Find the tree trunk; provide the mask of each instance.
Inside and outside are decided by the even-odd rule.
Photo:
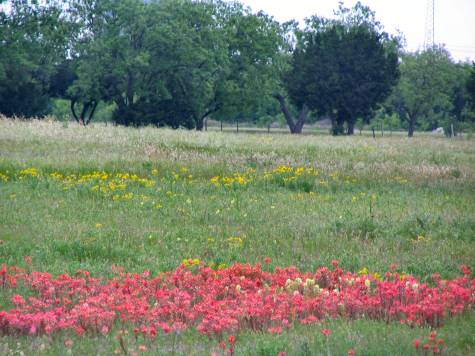
[[[349,120],[348,123],[347,131],[347,135],[353,135],[354,133],[354,122],[353,120]]]
[[[305,103],[303,105],[300,112],[298,121],[297,122],[294,126],[294,133],[297,134],[301,134],[308,114],[309,109],[308,108]]]
[[[70,104],[70,108],[73,116],[78,123],[81,124],[79,117],[78,117],[75,109],[75,105],[77,101],[74,99],[72,99]]]
[[[201,119],[195,120],[196,122],[196,130],[201,131],[203,130],[204,124],[204,118],[199,118]]]
[[[76,106],[77,102],[76,98],[71,100],[71,106],[70,104],[72,114],[75,119],[80,125],[87,126],[91,121],[93,117],[98,104],[97,101],[93,100],[84,103],[80,114],[78,115],[76,111]]]
[[[285,118],[290,130],[291,134],[299,134],[301,133],[307,117],[309,110],[308,108],[304,103],[300,111],[299,117],[296,123],[294,117],[288,108],[285,102],[285,98],[280,94],[274,94],[274,98],[278,100]]]
[[[335,114],[337,115],[333,114],[331,115],[332,127],[331,132],[333,136],[343,135],[344,133],[344,121],[341,117],[341,114],[339,113]]]
[[[413,137],[415,129],[415,121],[414,117],[410,116],[409,117],[409,124],[408,133],[408,137]]]
[[[221,107],[221,105],[216,105],[214,108],[210,109],[200,116],[200,115],[195,113],[193,114],[193,118],[195,122],[196,128],[196,130],[202,131],[204,127],[207,132],[208,117],[211,114],[218,111]]]
[[[295,126],[293,116],[288,109],[285,102],[285,98],[280,94],[275,94],[274,97],[278,100],[287,123],[292,134],[295,133]]]
[[[85,120],[85,125],[88,125],[92,120],[96,109],[98,104],[97,101],[92,101],[91,103],[92,107],[88,115],[88,117],[86,121]]]

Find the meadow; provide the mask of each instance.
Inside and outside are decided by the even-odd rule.
[[[77,270],[108,282],[126,271],[144,283],[170,272],[193,283],[200,273],[215,273],[215,279],[240,277],[242,282],[232,284],[234,299],[247,292],[243,277],[255,276],[277,283],[273,293],[291,293],[311,298],[325,291],[324,284],[308,293],[308,286],[318,280],[318,269],[328,267],[328,285],[338,285],[336,294],[343,293],[344,287],[360,283],[358,295],[373,291],[379,283],[405,284],[412,294],[423,288],[444,288],[450,281],[471,291],[461,312],[444,312],[444,321],[376,317],[370,310],[353,315],[337,308],[318,320],[301,320],[291,312],[280,327],[230,327],[211,334],[196,327],[173,327],[171,331],[134,331],[134,321],[113,319],[107,329],[76,331],[66,328],[53,332],[0,330],[0,354],[40,353],[47,354],[82,354],[143,353],[276,355],[280,353],[308,355],[336,355],[427,354],[467,355],[475,353],[474,280],[470,276],[475,267],[475,141],[471,138],[448,138],[419,135],[411,139],[399,135],[380,137],[270,134],[262,133],[197,132],[150,128],[127,128],[98,124],[85,127],[51,121],[24,121],[0,119],[0,265],[19,267],[10,274],[19,281],[15,288],[5,279],[0,288],[0,313],[22,305],[13,296],[34,296],[43,293],[30,285],[34,271],[47,272],[55,279],[64,274],[78,277]],[[255,289],[268,287],[249,285],[248,295]],[[298,272],[277,269],[295,266]],[[415,348],[413,340],[420,340],[421,346]],[[284,277],[281,288],[275,279]]]

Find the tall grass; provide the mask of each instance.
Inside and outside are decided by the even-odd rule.
[[[376,272],[384,272],[392,262],[401,270],[425,279],[436,271],[445,279],[458,275],[458,266],[463,263],[475,268],[475,145],[473,140],[422,136],[411,139],[398,136],[380,138],[360,137],[303,136],[186,131],[150,128],[126,128],[97,124],[86,127],[49,121],[24,121],[1,119],[0,127],[0,262],[24,267],[23,256],[32,256],[34,269],[58,274],[84,268],[99,276],[110,276],[112,264],[124,266],[127,271],[151,270],[154,274],[175,268],[185,258],[197,258],[213,265],[261,262],[265,256],[272,259],[271,267],[292,265],[310,271],[337,258],[344,269],[357,271],[364,267]],[[350,324],[337,320],[326,326],[334,330],[331,349],[333,354],[343,354],[351,347],[361,354],[412,353],[411,339],[428,332],[362,320]],[[291,354],[320,354],[325,340],[316,334],[315,329],[302,327],[278,336],[248,334],[240,336],[241,353],[246,354],[274,354],[285,350]],[[475,321],[473,313],[450,323],[441,331],[449,342],[447,352],[455,355],[474,351],[473,327]],[[206,353],[217,344],[192,333],[173,341],[166,337],[150,349],[154,352]],[[97,180],[80,182],[80,176],[100,171],[111,176],[127,173],[155,182],[151,187],[127,181],[126,188],[106,193],[94,190]],[[39,343],[46,344],[44,352],[55,354],[62,349],[61,340],[0,338],[0,353],[14,351],[17,340],[25,353]],[[75,349],[80,353],[98,352],[108,354],[117,348],[118,341],[112,337],[99,341],[75,338]],[[269,179],[263,178],[279,166],[313,168],[319,175],[287,181],[280,176]],[[233,177],[236,173],[252,177],[246,184],[213,185],[213,177]],[[38,176],[20,173],[26,168],[36,168]],[[55,175],[74,176],[69,185]],[[0,290],[0,299],[9,297],[9,292]]]

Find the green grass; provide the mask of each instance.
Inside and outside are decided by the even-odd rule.
[[[154,273],[175,268],[183,258],[198,258],[209,263],[261,262],[266,255],[272,258],[271,267],[294,265],[303,270],[312,270],[337,258],[344,269],[357,271],[363,267],[380,273],[396,262],[398,269],[425,279],[436,271],[444,278],[458,276],[458,265],[464,263],[475,269],[475,142],[465,139],[448,139],[424,135],[410,139],[398,136],[380,138],[313,136],[174,131],[154,128],[132,129],[99,125],[85,128],[51,122],[20,122],[0,120],[0,172],[11,177],[6,183],[0,179],[0,262],[25,267],[23,256],[32,256],[34,269],[56,274],[86,269],[98,276],[110,276],[112,264],[124,266],[127,271],[150,270]],[[343,355],[351,347],[359,354],[413,354],[412,339],[428,334],[428,330],[364,320],[351,322],[336,320],[324,325],[333,331],[328,346],[319,331],[321,327],[298,327],[279,336],[262,334],[239,334],[237,353],[272,355],[284,350],[289,354],[324,354]],[[135,174],[157,182],[152,188],[130,183],[124,191],[134,193],[134,199],[117,201],[92,190],[93,182],[65,190],[61,182],[48,177],[53,172],[78,175],[94,171]],[[247,185],[233,188],[217,187],[210,183],[211,178],[254,169],[259,178],[280,165],[311,167],[319,171],[318,178],[306,178],[290,184],[258,178]],[[469,354],[475,352],[475,316],[472,312],[447,323],[439,332],[447,342],[446,354]],[[147,345],[152,353],[209,354],[210,349],[218,351],[217,342],[191,332],[182,335],[160,339],[156,345]],[[65,353],[62,342],[67,335],[59,335],[51,339],[0,337],[0,353],[18,349],[30,354],[33,347],[44,344],[44,353]],[[113,335],[99,340],[74,338],[73,350],[79,354],[97,353],[109,354],[120,346]],[[35,167],[43,178],[18,178],[20,170]],[[0,307],[4,306],[10,291],[0,291]],[[243,244],[230,243],[228,237],[241,237]],[[126,337],[130,350],[135,347],[133,337]],[[183,177],[173,182],[173,172]]]

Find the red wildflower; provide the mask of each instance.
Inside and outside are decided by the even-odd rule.
[[[471,275],[471,271],[472,272],[470,267],[466,265],[462,264],[461,266],[460,264],[460,271],[466,276],[467,276]]]
[[[162,327],[163,332],[166,334],[170,333],[171,331],[171,329],[169,325],[167,324],[163,324]]]
[[[327,337],[331,334],[331,330],[327,329],[322,329],[321,331],[324,336]]]
[[[273,333],[280,333],[295,323],[311,324],[339,316],[350,319],[356,319],[368,315],[406,324],[411,327],[420,326],[439,327],[445,318],[462,313],[475,303],[475,280],[469,279],[467,267],[462,269],[464,277],[441,281],[432,286],[412,276],[393,273],[384,281],[361,277],[358,273],[347,272],[338,267],[333,270],[323,267],[318,267],[315,273],[300,272],[296,267],[278,268],[272,273],[263,271],[260,265],[235,264],[227,268],[216,271],[200,263],[193,270],[181,267],[154,278],[147,273],[126,273],[122,271],[110,280],[93,278],[88,271],[80,271],[72,276],[65,274],[55,277],[47,273],[23,270],[15,267],[0,266],[0,287],[14,289],[20,284],[21,295],[12,291],[14,308],[0,311],[0,335],[38,335],[73,330],[79,335],[96,335],[101,333],[110,333],[110,326],[128,322],[136,337],[154,338],[159,330],[164,333],[192,328],[210,337],[233,333],[237,330],[266,330]],[[443,343],[436,342],[436,333],[430,333],[428,340],[428,350],[435,346],[442,347]],[[328,338],[330,329],[321,333]],[[367,283],[371,284],[371,293],[368,292]]]
[[[355,351],[353,349],[349,349],[347,353],[348,356],[355,356]]]
[[[270,257],[266,257],[265,256],[264,261],[266,264],[270,264],[271,262],[271,258]]]
[[[14,305],[18,307],[20,307],[24,305],[25,304],[25,300],[24,299],[21,295],[16,294],[12,296],[11,300]]]
[[[74,329],[77,334],[77,335],[81,336],[83,335],[85,331],[84,328],[83,328],[79,326],[75,327]]]
[[[420,341],[419,339],[415,339],[413,342],[413,346],[417,349],[419,349],[420,345]]]

